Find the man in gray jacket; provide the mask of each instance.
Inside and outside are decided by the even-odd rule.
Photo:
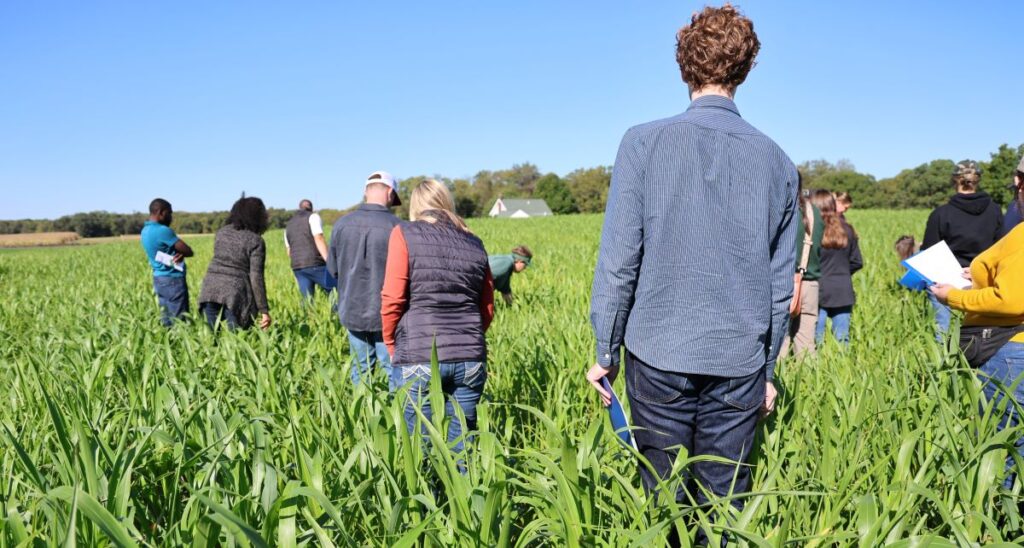
[[[354,211],[338,219],[333,226],[328,254],[327,266],[330,274],[337,279],[339,321],[349,333],[350,351],[352,358],[351,379],[356,385],[376,367],[382,367],[390,379],[390,358],[382,337],[381,298],[391,230],[401,221],[388,209],[401,204],[397,184],[392,175],[384,171],[376,171],[369,176],[365,184],[364,202]]]

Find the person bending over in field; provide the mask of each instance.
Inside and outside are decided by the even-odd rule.
[[[601,385],[602,378],[615,379],[623,349],[626,363],[626,392],[630,398],[636,446],[652,467],[640,466],[644,488],[653,493],[661,480],[669,480],[680,446],[691,456],[716,456],[735,464],[706,460],[692,463],[677,493],[680,503],[702,505],[710,495],[721,497],[750,490],[752,469],[745,464],[753,448],[758,417],[774,410],[776,394],[773,380],[777,355],[788,324],[799,222],[796,217],[798,178],[797,168],[777,144],[742,119],[732,98],[753,65],[760,45],[750,20],[728,4],[720,8],[706,7],[678,32],[676,56],[692,102],[684,114],[632,127],[623,137],[614,166],[592,290],[591,319],[597,343],[597,362],[585,376],[608,406],[611,395]],[[731,501],[738,508],[744,504],[742,496]]]
[[[268,329],[271,323],[264,278],[266,247],[262,235],[268,228],[269,218],[263,202],[259,198],[249,197],[235,201],[225,226],[216,233],[214,245],[214,254],[204,278],[199,299],[200,308],[210,326],[216,328],[221,321],[230,329],[249,328],[258,314],[261,329]]]
[[[457,454],[464,448],[463,434],[476,429],[476,407],[482,395],[487,376],[487,347],[484,335],[494,316],[493,294],[494,288],[483,243],[469,229],[456,213],[450,192],[443,184],[429,179],[421,182],[412,192],[410,202],[410,221],[394,227],[390,237],[381,311],[384,340],[391,355],[393,365],[390,386],[392,393],[407,385],[409,400],[404,408],[408,429],[413,433],[417,420],[416,405],[430,421],[431,409],[426,394],[430,383],[432,349],[436,346],[441,385],[446,395],[446,414],[452,417],[447,438]],[[466,425],[460,423],[450,398],[457,402],[466,420]]]
[[[318,285],[327,295],[335,289],[336,281],[330,274],[326,266],[328,251],[320,215],[314,212],[312,202],[306,198],[299,202],[299,208],[286,225],[284,236],[285,244],[290,260],[292,270],[298,284],[299,291],[303,298],[312,298]]]
[[[376,171],[369,176],[365,183],[364,202],[354,211],[337,219],[332,231],[327,264],[330,275],[336,278],[339,299],[337,309],[340,323],[348,331],[351,359],[350,377],[354,385],[363,379],[367,379],[374,369],[381,368],[389,379],[391,368],[390,358],[381,333],[381,294],[388,251],[388,241],[392,230],[400,221],[388,208],[401,204],[396,180],[386,171]]]
[[[189,312],[190,307],[184,258],[193,256],[193,250],[170,228],[173,218],[172,205],[164,199],[156,198],[149,205],[149,218],[145,223],[141,232],[141,243],[153,270],[153,284],[161,312],[161,323],[165,326],[171,326],[175,319],[180,319]]]
[[[820,345],[824,340],[827,323],[831,319],[831,331],[835,339],[843,345],[848,345],[852,312],[856,299],[851,276],[863,267],[863,261],[856,232],[840,215],[835,198],[832,193],[826,190],[817,190],[812,195],[811,200],[821,213],[825,227],[820,258],[821,270],[819,300],[819,309],[815,334],[816,343]]]
[[[950,182],[957,192],[947,203],[935,209],[928,218],[921,249],[925,250],[941,241],[946,242],[961,266],[967,267],[973,259],[997,241],[1002,231],[1002,214],[998,205],[984,192],[978,188],[982,171],[975,161],[963,160],[955,166]],[[941,341],[943,334],[948,331],[951,319],[950,309],[930,293],[929,297],[935,311],[936,329],[936,338]]]
[[[1022,421],[1018,411],[1024,404],[1024,383],[1020,380],[1024,372],[1024,271],[1024,225],[1017,225],[1011,232],[974,259],[964,274],[965,278],[972,281],[972,288],[964,290],[941,284],[930,287],[929,291],[939,302],[966,313],[960,332],[960,347],[971,366],[977,369],[983,383],[983,390],[989,400],[998,400],[1008,396],[1015,400],[1007,405],[1000,421],[1000,430],[1017,425]],[[1006,460],[1007,474],[1004,485],[1008,489],[1012,488],[1014,460],[1012,456]],[[1018,454],[1024,459],[1024,436],[1014,440]]]
[[[511,275],[523,272],[530,264],[532,260],[532,253],[528,247],[521,245],[512,249],[511,254],[489,256],[488,261],[494,281],[495,289],[500,292],[506,304],[511,304],[513,300],[513,293],[511,287]]]
[[[919,251],[919,247],[916,243],[914,236],[910,235],[901,235],[893,246],[901,262],[911,257]]]

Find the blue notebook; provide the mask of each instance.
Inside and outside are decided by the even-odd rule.
[[[933,285],[933,282],[913,268],[907,265],[906,261],[900,262],[908,271],[903,275],[899,281],[900,285],[908,289],[916,291],[922,291],[926,290],[928,286]]]
[[[628,421],[624,410],[620,402],[607,379],[603,377],[601,380],[603,386],[611,395],[611,403],[607,408],[609,413],[609,417],[614,430],[621,443],[636,450],[636,445],[633,439]]]

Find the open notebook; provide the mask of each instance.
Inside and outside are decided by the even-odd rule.
[[[912,256],[901,263],[908,270],[899,282],[906,288],[916,290],[923,290],[933,284],[947,284],[960,289],[970,288],[972,284],[962,276],[963,269],[944,240],[936,244]]]

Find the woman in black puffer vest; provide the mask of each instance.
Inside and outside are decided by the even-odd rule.
[[[493,283],[484,246],[454,211],[454,204],[448,189],[436,180],[424,180],[412,191],[410,203],[410,221],[394,228],[390,237],[382,298],[383,338],[392,357],[392,374],[390,385],[392,392],[408,385],[409,400],[406,405],[405,416],[410,432],[416,427],[418,405],[429,421],[431,410],[426,394],[431,375],[431,355],[436,344],[442,387],[447,397],[446,413],[453,418],[448,431],[448,440],[455,452],[462,452],[464,428],[455,415],[451,397],[458,403],[466,420],[465,430],[472,431],[476,425],[476,407],[482,395],[487,375],[486,367],[487,351],[484,334],[493,318]]]

